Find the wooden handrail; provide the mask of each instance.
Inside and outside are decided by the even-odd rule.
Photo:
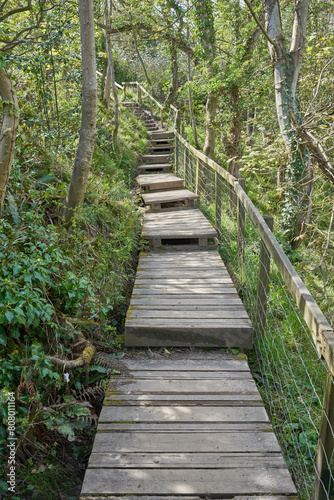
[[[175,115],[174,126],[174,133],[179,142],[197,158],[219,175],[230,185],[243,205],[247,213],[255,226],[273,261],[276,265],[286,285],[305,321],[311,333],[314,343],[319,354],[325,361],[330,372],[334,377],[334,331],[330,325],[306,286],[299,276],[258,210],[248,196],[235,177],[217,163],[189,144],[180,134],[175,128],[176,118],[178,117],[179,111],[174,105],[169,105]],[[137,82],[128,82],[139,87],[162,111],[163,106],[159,103]]]
[[[310,330],[313,340],[318,352],[324,359],[330,372],[334,377],[334,332],[332,328],[309,291],[301,279],[283,250],[279,244],[258,210],[240,185],[238,180],[213,160],[209,158],[192,146],[176,131],[174,131],[176,137],[181,143],[185,147],[197,158],[224,178],[234,190],[237,196],[243,204],[245,209],[265,244],[272,259],[276,265],[285,283],[305,321]]]

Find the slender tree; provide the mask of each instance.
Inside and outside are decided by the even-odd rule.
[[[15,141],[19,120],[18,103],[15,89],[4,68],[0,68],[0,95],[2,99],[4,112],[0,134],[0,213],[1,215],[6,190],[9,178],[14,156]]]
[[[93,0],[79,0],[79,13],[82,63],[82,112],[79,142],[69,189],[66,197],[64,201],[64,217],[66,222],[70,221],[74,213],[74,210],[82,205],[84,200],[95,142],[97,109],[97,90],[96,67],[95,48]]]
[[[209,80],[207,100],[206,101],[206,136],[203,151],[206,156],[213,158],[214,154],[216,137],[216,127],[215,122],[218,100],[218,94],[216,89],[210,86],[210,79],[214,79],[216,75],[216,70],[214,64],[216,49],[216,43],[214,22],[213,5],[212,0],[198,0],[195,5],[195,17],[197,26],[198,36],[201,46],[206,75]]]
[[[282,136],[290,157],[290,161],[286,169],[285,178],[285,219],[286,235],[290,240],[292,248],[297,248],[303,239],[310,215],[311,199],[313,188],[312,175],[312,166],[309,160],[309,149],[300,142],[291,121],[291,114],[301,121],[301,116],[298,109],[297,88],[305,45],[305,41],[309,0],[295,0],[294,5],[292,32],[289,47],[283,33],[280,0],[264,0],[263,7],[264,26],[259,20],[253,10],[249,0],[245,1],[259,27],[267,39],[273,70],[277,118]]]

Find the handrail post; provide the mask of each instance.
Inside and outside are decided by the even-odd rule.
[[[195,193],[197,196],[198,192],[199,175],[199,159],[200,158],[196,157],[196,174],[195,189]]]
[[[241,263],[241,267],[243,268],[244,262],[245,240],[245,209],[242,203],[238,197],[237,199],[237,216],[238,226],[237,241],[237,245],[238,255]],[[245,178],[239,178],[238,181],[239,184],[245,192]]]
[[[219,236],[220,236],[221,232],[221,179],[219,174],[215,171],[215,226]]]
[[[180,113],[179,111],[176,112],[175,121],[175,127],[178,133],[180,133],[181,120]]]
[[[127,87],[125,82],[123,82],[123,88],[124,96],[124,100],[126,100],[126,91]]]
[[[333,431],[334,427],[334,388],[333,377],[330,371],[327,374],[322,413],[319,434],[318,446],[315,463],[315,476],[312,500],[327,500],[332,497],[329,491],[331,487],[331,474],[330,470],[334,446],[334,435]]]
[[[258,271],[257,282],[256,309],[255,307],[255,325],[257,333],[264,334],[266,323],[266,313],[268,297],[269,280],[270,264],[270,257],[263,240],[261,240]],[[263,218],[271,231],[273,230],[273,216],[264,216]]]
[[[186,154],[187,150],[188,149],[184,148],[184,154],[183,165],[184,177],[185,187],[187,187],[186,172]]]
[[[142,104],[142,97],[141,88],[139,84],[137,82],[137,99],[139,104]]]
[[[178,169],[179,159],[179,142],[177,137],[175,137],[175,157],[174,172],[177,176]]]
[[[152,118],[153,116],[153,104],[151,96],[150,98],[150,112]]]
[[[164,126],[163,113],[163,109],[160,109],[160,113],[161,125],[162,130]]]

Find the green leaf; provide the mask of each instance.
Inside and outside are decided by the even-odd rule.
[[[9,323],[11,323],[11,322],[14,318],[14,314],[10,311],[6,311],[5,314],[5,316]]]
[[[8,486],[7,482],[3,481],[0,481],[0,490],[1,492],[5,492],[8,491]]]

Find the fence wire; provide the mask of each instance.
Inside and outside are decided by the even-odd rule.
[[[175,174],[184,178],[186,187],[200,196],[200,208],[215,226],[219,236],[219,251],[244,303],[255,330],[254,350],[248,354],[253,374],[272,420],[272,424],[297,487],[300,500],[334,500],[333,451],[334,434],[332,426],[334,410],[334,392],[333,379],[325,363],[318,354],[310,333],[275,264],[270,261],[270,256],[244,206],[238,199],[233,187],[224,178],[196,156],[176,138],[175,143]]]

